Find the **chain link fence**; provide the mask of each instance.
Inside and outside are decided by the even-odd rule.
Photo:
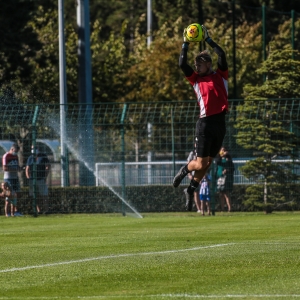
[[[47,155],[51,163],[51,171],[47,181],[50,191],[50,206],[54,212],[100,212],[113,211],[125,213],[129,210],[148,211],[184,210],[183,188],[189,183],[185,180],[177,190],[172,187],[173,176],[180,166],[185,163],[189,152],[193,149],[195,128],[199,113],[198,105],[193,101],[154,103],[104,103],[91,105],[77,104],[68,104],[65,108],[59,105],[11,103],[2,98],[1,105],[3,120],[0,126],[0,147],[1,155],[8,151],[12,143],[16,142],[20,145],[19,160],[20,166],[25,166],[33,143],[37,144]],[[283,142],[290,143],[292,134],[294,143],[292,149],[293,156],[281,153],[277,153],[274,163],[281,163],[281,159],[289,160],[293,167],[293,172],[298,175],[299,142],[300,134],[299,99],[277,99],[273,100],[256,101],[252,108],[244,104],[242,100],[229,100],[230,111],[226,116],[227,122],[227,133],[223,144],[229,149],[235,163],[235,191],[232,195],[233,207],[236,211],[243,209],[243,192],[236,186],[257,183],[257,178],[246,178],[239,169],[248,161],[260,155],[256,149],[249,149],[238,142],[238,136],[269,121],[271,114],[273,120],[280,123],[280,127],[290,134],[277,133]],[[33,201],[28,195],[28,182],[23,171],[19,175],[24,197],[18,200],[24,211],[30,213]],[[61,138],[61,122],[65,122],[65,137]],[[248,127],[241,125],[241,116],[247,117]],[[62,158],[61,151],[62,146],[67,147],[67,156]],[[66,119],[60,120],[60,110],[65,109]],[[294,178],[285,184],[298,184]],[[215,196],[216,211],[218,208],[218,202]],[[263,122],[258,125],[254,120]],[[4,180],[2,171],[0,180]],[[66,184],[62,186],[64,176]]]

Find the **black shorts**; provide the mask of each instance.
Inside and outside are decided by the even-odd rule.
[[[223,113],[204,118],[201,118],[197,121],[196,126],[197,157],[202,157],[202,158],[210,156],[211,157],[215,157],[218,153],[222,146],[224,137],[226,133],[225,116],[225,112]]]

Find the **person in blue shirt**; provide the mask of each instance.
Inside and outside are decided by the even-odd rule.
[[[210,183],[211,179],[209,175],[207,173],[202,179],[200,182],[200,189],[199,193],[201,205],[201,212],[203,216],[205,215],[205,211],[207,211],[207,214],[210,215]]]

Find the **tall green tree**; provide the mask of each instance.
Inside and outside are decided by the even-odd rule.
[[[153,42],[149,50],[146,45],[147,31],[146,20],[147,0],[113,1],[90,1],[93,86],[94,101],[124,101],[136,98],[147,101],[152,100],[189,99],[193,97],[190,87],[178,71],[177,64],[179,51],[182,41],[182,30],[190,23],[199,21],[201,8],[203,21],[208,28],[213,38],[223,47],[227,54],[230,72],[229,97],[233,95],[233,79],[232,1],[162,0],[153,0]],[[13,0],[3,3],[0,13],[0,25],[3,40],[0,46],[0,84],[11,79],[17,90],[39,90],[54,102],[58,102],[59,88],[58,73],[58,37],[57,0],[17,1]],[[261,23],[249,16],[249,6],[256,11],[261,19],[261,0],[240,1],[236,0],[236,47],[237,97],[241,96],[243,86],[248,83],[260,84],[263,77],[254,72],[262,60]],[[76,1],[65,0],[65,23],[68,91],[69,102],[77,102],[77,42]],[[290,33],[288,20],[279,29],[280,37],[275,39],[276,47],[289,43]],[[277,10],[281,1],[266,1],[265,5]],[[199,50],[199,45],[191,45],[190,58]],[[292,1],[286,1],[286,9],[298,9],[296,4],[292,5]],[[296,21],[296,42],[299,36],[299,25]],[[29,97],[29,101],[34,102],[34,97]]]
[[[131,55],[133,63],[127,74],[127,80],[126,84],[129,91],[123,100],[127,101],[137,101],[141,102],[150,101],[170,101],[180,99],[194,99],[194,95],[189,88],[189,84],[185,81],[183,75],[178,66],[178,61],[182,43],[182,35],[181,28],[183,27],[180,19],[171,26],[167,23],[159,30],[155,34],[155,38],[150,47],[147,46],[145,35],[137,35],[134,44],[134,49]]]
[[[267,79],[262,85],[249,85],[245,86],[244,93],[245,96],[244,103],[236,108],[236,128],[238,132],[236,136],[236,141],[242,148],[253,150],[252,154],[258,158],[248,161],[240,170],[245,177],[251,179],[255,180],[256,184],[250,186],[246,189],[245,200],[245,204],[253,209],[259,207],[270,208],[275,208],[283,203],[291,201],[290,195],[291,183],[300,177],[292,171],[297,161],[293,159],[298,156],[298,148],[300,144],[300,137],[298,133],[300,118],[298,110],[298,105],[299,99],[294,99],[299,96],[300,88],[298,83],[300,70],[299,53],[297,50],[294,54],[298,59],[292,59],[292,50],[275,50],[262,65],[257,71],[259,75],[265,74]],[[279,162],[275,160],[281,157],[286,159]]]
[[[36,53],[34,57],[27,57],[26,60],[32,71],[24,78],[15,78],[11,82],[16,93],[20,97],[26,96],[25,102],[34,103],[38,102],[55,103],[59,103],[59,53],[58,12],[56,7],[46,8],[40,5],[36,11],[36,17],[27,23],[27,27],[36,35],[41,47]],[[75,30],[71,24],[66,24],[65,29],[67,84],[68,98],[70,102],[77,101],[77,52],[77,35]]]
[[[37,36],[27,25],[30,20],[35,17],[35,11],[36,7],[33,0],[23,1],[12,0],[8,1],[1,2],[0,17],[0,34],[1,38],[0,49],[0,85],[4,82],[16,78],[25,78],[31,74],[32,70],[28,62],[28,58],[34,57],[41,46],[37,39]]]
[[[92,63],[94,102],[121,102],[128,91],[126,84],[126,80],[127,70],[130,68],[132,60],[130,58],[129,52],[126,47],[125,42],[125,34],[127,26],[127,22],[122,23],[119,33],[111,32],[107,40],[100,40],[100,34],[103,29],[100,27],[100,23],[97,20],[93,25],[91,40]]]

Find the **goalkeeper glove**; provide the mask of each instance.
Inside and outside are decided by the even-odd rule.
[[[186,36],[187,28],[184,28],[183,37],[184,44],[185,43],[189,43],[189,41],[188,41]]]
[[[211,39],[208,32],[207,28],[203,25],[201,25],[203,32],[203,34],[204,40]]]
[[[189,45],[189,41],[187,40],[186,33],[187,29],[185,27],[183,34],[183,41],[182,48],[184,49],[188,49]]]

